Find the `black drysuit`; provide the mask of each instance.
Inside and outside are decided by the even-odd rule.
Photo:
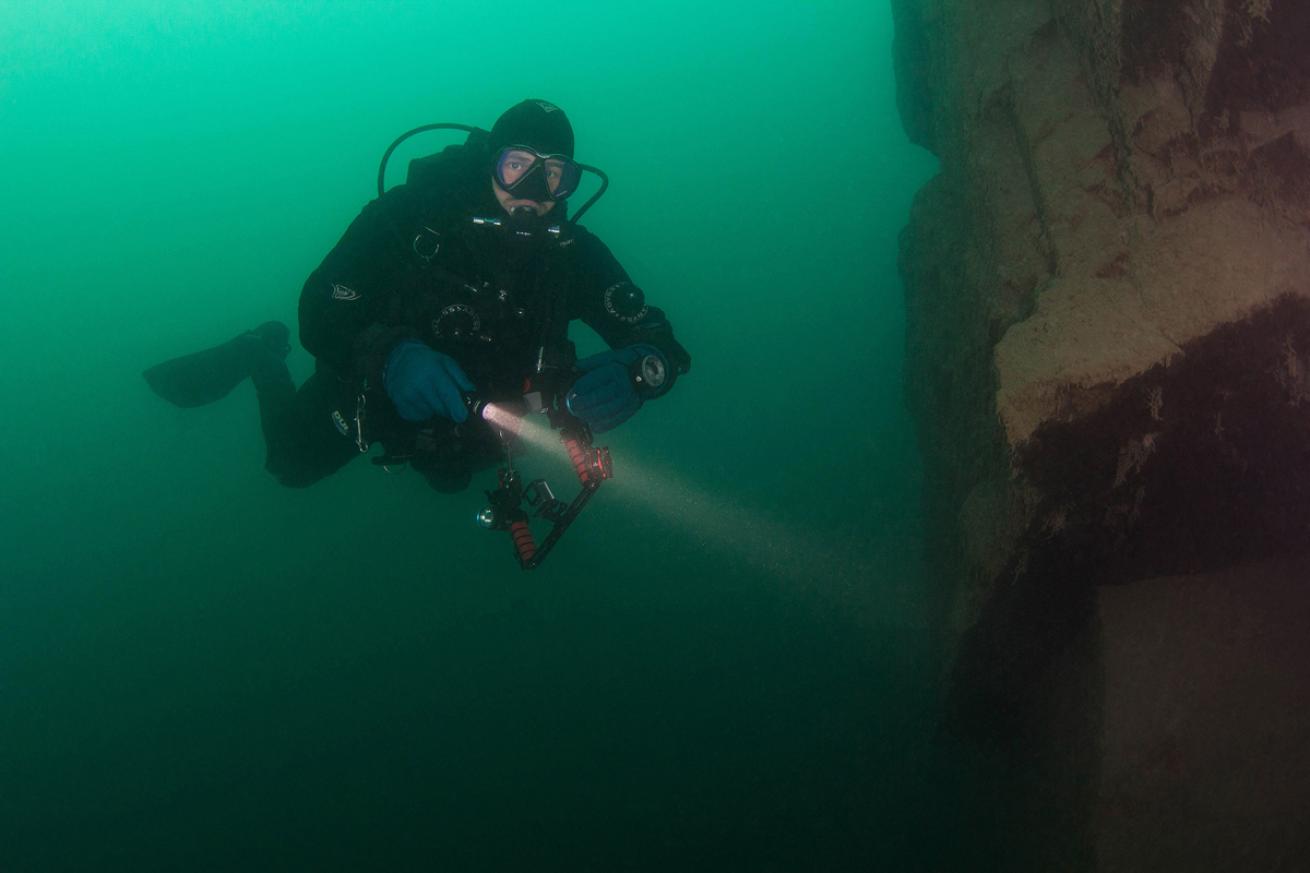
[[[579,318],[614,348],[640,343],[657,347],[670,362],[670,379],[689,370],[690,359],[661,310],[649,305],[606,246],[589,231],[564,219],[562,202],[527,236],[517,233],[493,194],[485,152],[473,141],[413,163],[408,181],[368,204],[305,284],[299,306],[300,341],[317,359],[317,371],[293,396],[290,384],[259,391],[270,469],[285,485],[305,486],[338,469],[370,442],[381,441],[391,455],[413,453],[416,427],[399,419],[382,385],[387,354],[402,340],[419,340],[456,359],[485,399],[516,399],[544,348],[569,356],[568,323]],[[437,422],[425,445],[449,456],[450,445],[432,445],[432,434],[459,435],[448,423]],[[500,218],[501,228],[477,219]],[[547,230],[549,221],[557,221],[558,233]]]

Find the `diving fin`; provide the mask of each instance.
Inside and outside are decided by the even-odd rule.
[[[196,407],[215,402],[230,393],[237,385],[257,372],[283,363],[290,349],[288,328],[282,322],[270,321],[225,343],[197,352],[160,363],[145,370],[143,376],[156,395],[180,407]]]

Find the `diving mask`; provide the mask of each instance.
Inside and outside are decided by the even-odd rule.
[[[494,174],[499,186],[517,198],[539,202],[565,199],[577,189],[581,176],[581,167],[570,158],[561,154],[543,155],[528,147],[520,145],[512,145],[500,150],[495,161]]]

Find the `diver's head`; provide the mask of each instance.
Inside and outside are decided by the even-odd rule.
[[[501,115],[490,132],[488,143],[491,160],[491,181],[497,201],[511,216],[528,213],[542,217],[577,188],[581,173],[579,166],[573,161],[574,139],[573,129],[562,109],[546,101],[533,99],[520,102]]]

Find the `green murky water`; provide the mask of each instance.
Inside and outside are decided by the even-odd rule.
[[[931,676],[919,597],[917,459],[900,395],[903,317],[895,238],[933,162],[906,143],[894,108],[889,9],[864,3],[655,4],[636,11],[610,4],[230,3],[0,3],[0,298],[4,367],[3,581],[0,585],[0,870],[916,870],[938,857],[951,811],[948,769],[928,740]],[[671,319],[695,359],[692,375],[608,439],[617,475],[538,573],[521,574],[502,540],[473,526],[479,494],[437,495],[415,474],[389,475],[361,461],[305,492],[281,489],[266,473],[250,386],[209,408],[174,410],[146,391],[140,369],[274,317],[293,323],[300,285],[371,195],[379,154],[397,133],[431,120],[490,125],[502,108],[531,95],[559,102],[575,123],[579,159],[605,168],[613,186],[587,219]],[[411,144],[392,166],[451,141],[435,134]],[[312,360],[297,347],[290,364],[303,378]]]

